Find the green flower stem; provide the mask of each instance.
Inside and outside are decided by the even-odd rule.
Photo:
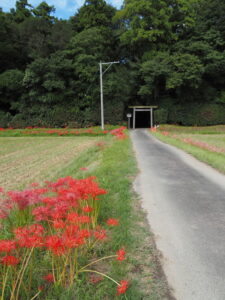
[[[95,273],[107,278],[115,283],[119,286],[120,286],[120,284],[112,278],[109,276],[103,273],[93,270],[83,270],[79,272],[86,272]]]
[[[117,255],[112,255],[110,256],[104,257],[94,261],[88,264],[81,268],[78,272],[79,272],[87,267],[96,263],[103,260],[115,257],[117,257]]]

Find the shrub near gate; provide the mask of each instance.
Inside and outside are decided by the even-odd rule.
[[[118,249],[117,253],[104,257],[98,256],[108,237],[112,226],[119,226],[119,220],[111,218],[106,221],[107,230],[99,224],[98,218],[101,205],[100,195],[107,194],[105,190],[100,188],[93,177],[78,180],[71,177],[59,178],[56,182],[48,182],[42,187],[34,183],[31,189],[20,191],[13,191],[5,192],[0,189],[3,204],[0,213],[1,223],[0,236],[0,262],[1,276],[0,280],[2,287],[1,299],[9,299],[13,300],[43,298],[52,289],[63,288],[70,288],[83,277],[85,273],[95,274],[94,281],[106,278],[114,282],[117,286],[117,295],[124,294],[128,286],[128,281],[123,279],[119,282],[97,269],[95,264],[108,259],[115,259],[119,263],[125,259],[125,248]]]

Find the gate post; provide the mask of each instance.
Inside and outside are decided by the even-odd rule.
[[[135,129],[135,120],[136,114],[136,110],[137,109],[133,108],[133,129]]]

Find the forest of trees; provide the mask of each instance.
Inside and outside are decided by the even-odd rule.
[[[126,120],[126,113],[129,105],[159,105],[155,113],[156,121],[160,123],[173,123],[185,125],[208,125],[225,123],[225,2],[220,0],[125,0],[121,9],[117,10],[103,0],[86,0],[83,6],[68,20],[54,18],[54,7],[42,2],[36,7],[32,7],[27,0],[18,0],[15,7],[9,12],[0,11],[0,127],[52,126],[56,127],[67,126],[75,127],[96,125],[100,123],[99,66],[100,61],[113,61],[125,58],[128,63],[114,65],[104,76],[104,89],[105,121],[111,124],[118,124]]]

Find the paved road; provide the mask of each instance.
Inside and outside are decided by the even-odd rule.
[[[202,163],[182,151],[158,141],[143,129],[138,129],[131,132],[133,144],[139,166],[140,172],[135,184],[137,191],[141,194],[143,201],[143,207],[147,210],[149,223],[155,235],[157,247],[162,253],[162,263],[170,285],[174,291],[174,295],[177,300],[225,300],[225,176]]]

